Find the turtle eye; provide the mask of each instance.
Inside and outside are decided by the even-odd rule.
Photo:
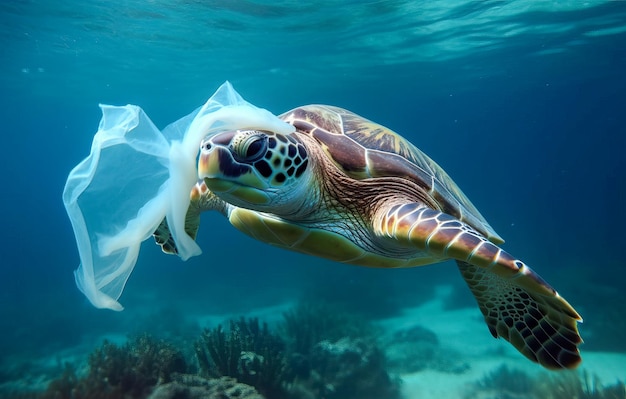
[[[238,161],[249,163],[257,160],[263,157],[267,150],[268,146],[268,138],[266,134],[258,131],[245,131],[236,136],[231,146],[232,151],[235,158]]]

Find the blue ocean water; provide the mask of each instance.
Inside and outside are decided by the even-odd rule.
[[[0,4],[0,79],[2,134],[0,165],[4,175],[1,199],[3,219],[0,277],[0,384],[13,380],[22,370],[51,377],[40,359],[60,357],[70,348],[96,346],[102,336],[122,336],[146,330],[158,335],[192,334],[184,323],[205,327],[185,317],[239,314],[296,301],[303,297],[340,303],[373,318],[389,316],[428,300],[440,284],[467,290],[453,263],[405,270],[379,270],[342,265],[269,247],[240,234],[218,215],[204,214],[198,241],[205,253],[187,262],[162,254],[157,246],[147,241],[121,300],[127,310],[117,313],[94,309],[76,288],[72,273],[79,263],[73,232],[60,198],[68,172],[87,155],[100,118],[98,103],[140,105],[160,128],[198,108],[227,79],[247,101],[278,114],[303,104],[324,103],[344,107],[399,132],[438,162],[454,179],[506,242],[505,249],[527,262],[579,310],[586,321],[580,326],[585,352],[625,353],[624,266],[626,175],[626,3],[609,1],[540,2],[536,1],[320,1],[309,4],[287,1],[59,1],[7,1]],[[469,292],[460,298],[475,306]],[[489,334],[486,327],[475,334]]]

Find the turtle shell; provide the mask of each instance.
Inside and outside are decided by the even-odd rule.
[[[406,139],[387,128],[341,108],[324,105],[310,105],[293,109],[280,117],[295,127],[297,131],[311,136],[316,139],[335,164],[349,176],[355,179],[363,179],[394,176],[409,179],[423,188],[443,212],[447,213],[465,222],[494,242],[499,244],[503,241],[456,184],[440,166]]]

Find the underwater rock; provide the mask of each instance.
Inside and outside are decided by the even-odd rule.
[[[147,399],[244,399],[265,399],[265,397],[259,394],[256,389],[248,385],[238,383],[236,379],[229,377],[223,377],[215,379],[206,379],[195,375],[181,374],[173,375],[173,381],[169,383],[158,386]]]
[[[407,329],[397,331],[385,340],[383,346],[387,356],[389,367],[396,372],[401,373],[412,373],[428,369],[457,374],[463,373],[468,370],[470,366],[467,362],[463,361],[461,355],[451,350],[441,346],[435,333],[428,329],[419,325],[416,325]]]
[[[340,305],[317,301],[318,302],[302,302],[292,309],[283,314],[284,320],[283,326],[284,334],[288,339],[289,347],[291,351],[297,354],[308,356],[314,345],[324,340],[336,341],[343,337],[362,338],[371,338],[374,334],[373,326],[367,321],[359,316],[341,309]]]
[[[315,398],[338,399],[390,399],[399,398],[399,389],[398,382],[392,379],[385,369],[385,354],[371,342],[361,339],[343,338],[335,342],[324,340],[313,347],[310,358],[311,371],[307,385]]]

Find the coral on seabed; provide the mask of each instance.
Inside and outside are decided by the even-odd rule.
[[[535,398],[535,390],[536,392],[535,382],[529,375],[521,371],[509,369],[506,365],[502,365],[497,369],[489,373],[482,379],[475,384],[474,388],[469,391],[466,395],[467,399],[525,399],[530,399]]]
[[[41,394],[40,399],[74,399],[145,398],[152,390],[157,385],[169,382],[173,373],[181,373],[186,371],[187,367],[184,359],[180,352],[170,345],[162,341],[157,341],[146,335],[142,335],[121,347],[106,341],[89,356],[89,374],[79,379],[71,366],[66,366],[66,370],[61,378],[51,382],[46,392]]]
[[[385,368],[386,364],[385,355],[378,347],[375,339],[376,331],[373,326],[361,318],[341,311],[335,306],[325,303],[304,303],[300,304],[292,310],[283,314],[284,319],[283,328],[288,344],[289,352],[289,375],[292,381],[288,389],[294,398],[360,399],[373,398],[395,398],[399,396],[398,381],[391,378]]]
[[[196,345],[196,353],[202,376],[229,376],[254,387],[267,398],[276,399],[286,398],[293,399],[316,398],[339,399],[398,398],[399,394],[398,382],[392,379],[385,370],[385,355],[370,338],[373,330],[364,322],[322,305],[300,305],[295,309],[284,314],[285,320],[284,328],[285,340],[269,331],[267,324],[260,327],[257,319],[234,321],[230,323],[230,328],[227,332],[220,326],[212,330],[206,330]]]
[[[373,343],[363,339],[343,338],[335,342],[323,341],[315,345],[311,351],[311,371],[305,385],[310,386],[315,398],[340,399],[377,399],[384,398],[389,399],[400,398],[398,383],[391,378],[385,369],[385,360],[384,353]]]
[[[448,348],[441,346],[435,333],[428,329],[419,325],[415,325],[411,327],[396,331],[381,341],[388,358],[389,368],[395,372],[406,373],[412,373],[428,369],[450,373],[459,374],[466,372],[470,367],[468,363],[464,361],[462,355]]]
[[[341,399],[396,398],[399,394],[398,382],[390,377],[385,368],[386,364],[385,355],[377,346],[374,339],[375,333],[374,327],[361,318],[338,310],[336,306],[319,303],[302,303],[284,315],[283,329],[287,340],[289,352],[288,364],[289,388],[290,398],[297,399],[314,398]]]
[[[264,395],[273,399],[279,399],[286,396],[283,386],[286,364],[284,355],[285,345],[281,338],[269,331],[267,324],[260,325],[258,319],[246,319],[242,318],[237,321],[231,321],[229,331],[225,332],[220,325],[212,330],[205,330],[202,334],[201,339],[196,342],[195,349],[202,376],[228,376],[234,378],[238,381],[255,387]]]
[[[556,374],[545,375],[545,373],[532,377],[522,371],[510,369],[503,364],[501,367],[485,376],[482,380],[476,383],[474,387],[467,392],[466,398],[479,399],[604,399],[626,399],[626,385],[620,381],[612,385],[603,386],[597,376],[591,376],[585,371],[563,371]]]
[[[291,352],[307,355],[314,345],[324,340],[334,341],[344,337],[363,338],[373,336],[373,327],[360,317],[344,312],[339,311],[336,306],[322,302],[303,302],[283,314],[284,319],[283,330],[288,340]]]
[[[387,373],[385,353],[377,346],[372,327],[365,322],[328,307],[303,305],[286,314],[281,336],[256,319],[241,318],[230,322],[228,330],[221,327],[204,330],[194,349],[197,368],[189,367],[184,355],[187,351],[146,335],[131,340],[121,346],[106,341],[89,356],[88,365],[83,371],[77,371],[71,364],[67,364],[62,376],[51,382],[45,392],[19,390],[0,392],[0,398],[47,399],[127,399],[135,398],[170,399],[218,398],[223,399],[395,399],[400,397],[399,382]]]
[[[252,387],[238,382],[234,378],[224,377],[213,379],[207,379],[193,375],[174,375],[172,382],[157,387],[147,399],[208,399],[212,398],[219,399],[266,399]]]
[[[145,334],[120,347],[106,341],[101,347],[92,353],[89,360],[90,370],[88,378],[97,382],[120,388],[127,392],[140,391],[147,387],[158,385],[169,381],[173,372],[186,372],[186,363],[180,351],[164,341],[157,341]]]
[[[546,399],[626,399],[626,386],[623,382],[619,381],[612,385],[603,386],[600,380],[597,376],[588,374],[585,370],[580,372],[572,371],[566,371],[556,375],[545,378],[537,384],[538,388],[537,398]]]

